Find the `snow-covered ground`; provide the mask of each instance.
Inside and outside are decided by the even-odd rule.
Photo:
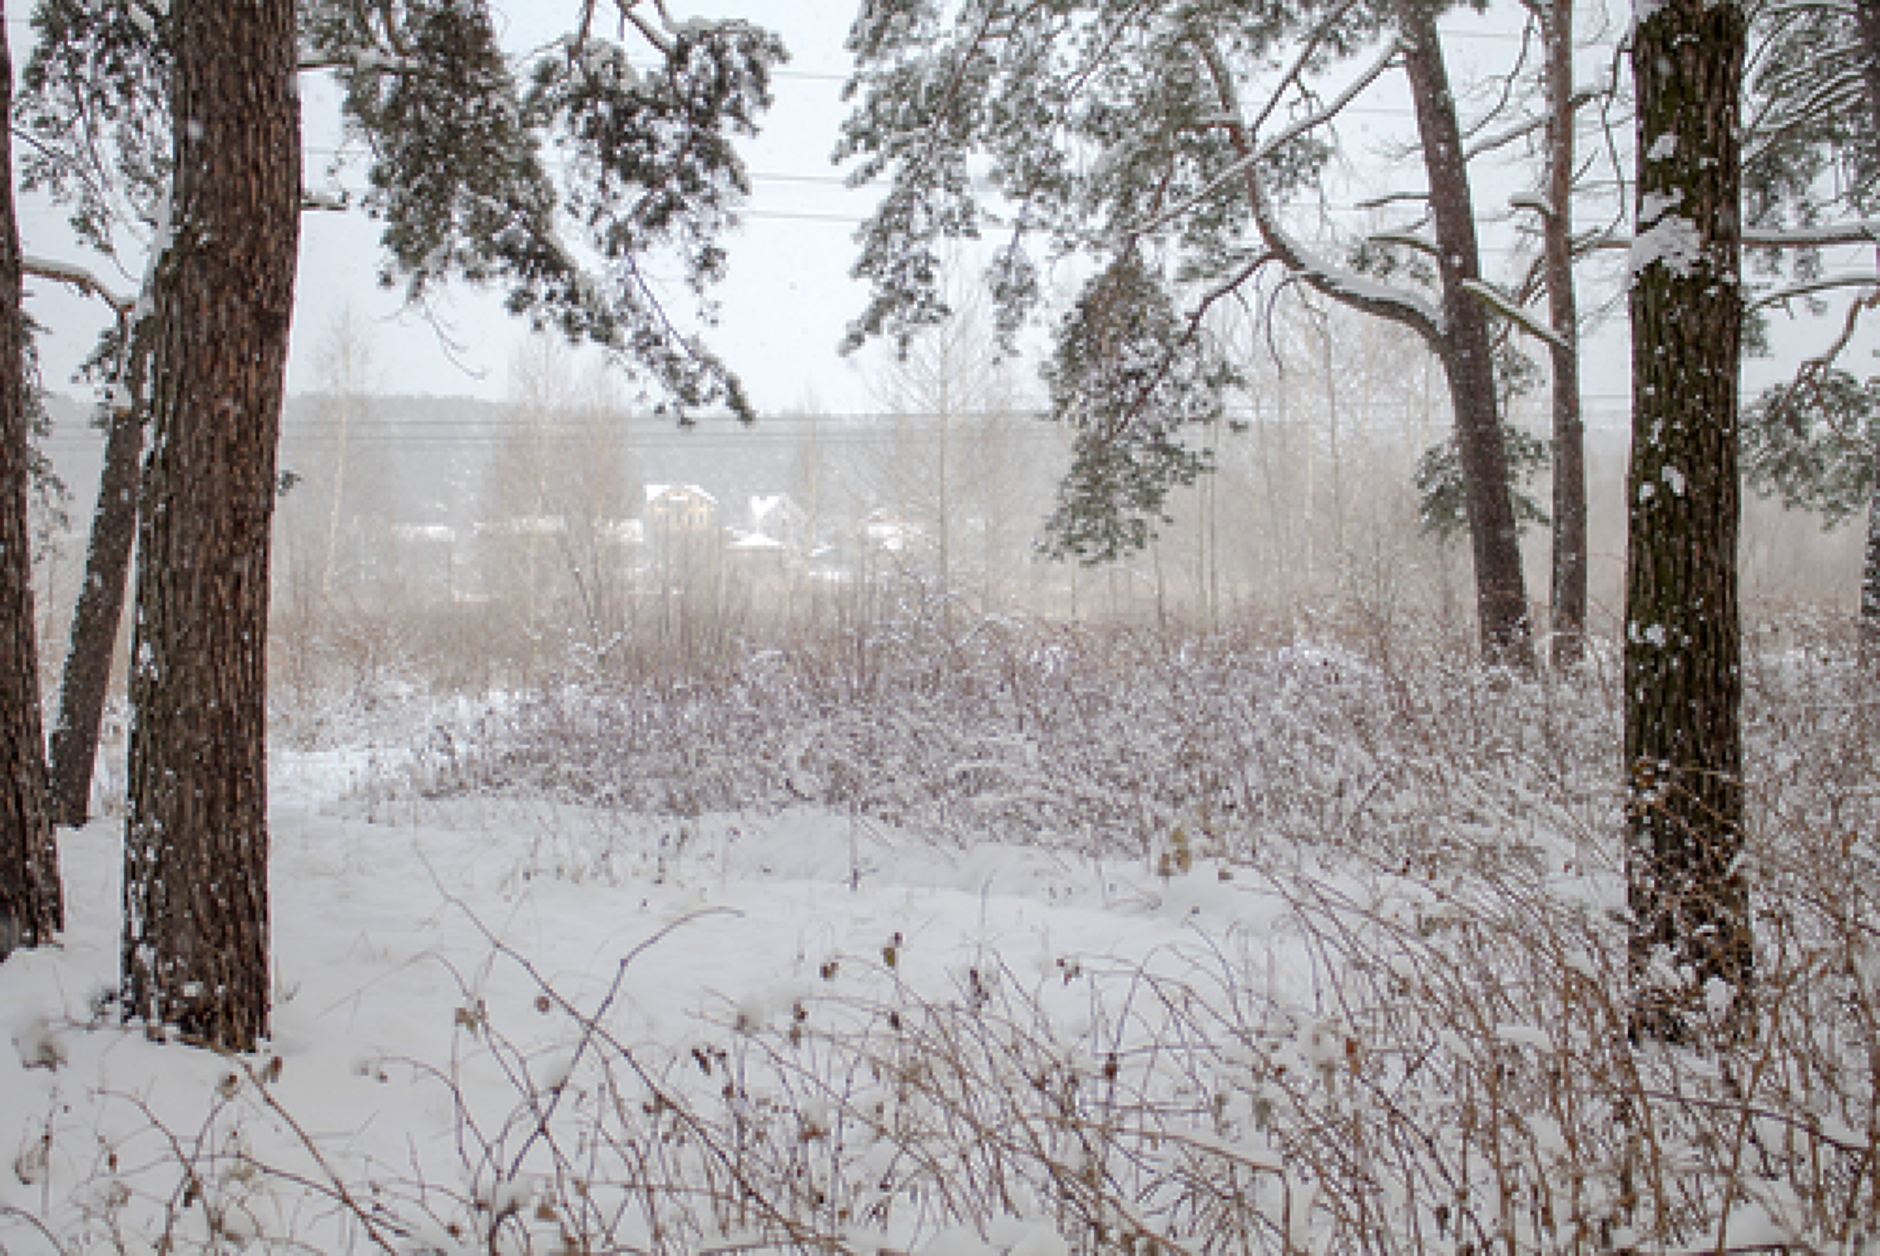
[[[0,1008],[14,1049],[0,1054],[0,1251],[708,1251],[978,1252],[1456,1250],[1495,1241],[1516,1250],[1703,1249],[1773,1241],[1855,1252],[1873,1236],[1874,1001],[1872,771],[1847,760],[1871,724],[1855,672],[1800,662],[1759,673],[1752,733],[1766,1030],[1737,1056],[1703,1057],[1628,1044],[1604,690],[1441,670],[1396,674],[1313,661],[1170,661],[1172,707],[1138,693],[1140,716],[1102,715],[1096,682],[1076,688],[1078,720],[1105,720],[1088,764],[1040,763],[1023,798],[1002,777],[931,810],[897,792],[684,818],[541,785],[439,789],[402,749],[274,750],[272,895],[275,1010],[268,1049],[240,1060],[153,1041],[114,1020],[120,823],[101,819],[62,843],[70,922],[62,943],[0,964]],[[1139,848],[1002,840],[958,817],[1067,813],[1035,792],[1084,788],[1051,772],[1112,773],[1131,755],[1171,785],[1201,708],[1221,745],[1233,723],[1250,764],[1231,835],[1175,798],[1140,797],[1154,829]],[[870,721],[792,699],[769,753],[751,736],[751,771],[784,776],[787,795]],[[526,737],[564,738],[596,708],[561,703],[551,724],[519,722],[477,770],[495,781],[543,760]],[[959,722],[944,752],[974,763],[1012,735],[992,720]],[[606,748],[560,741],[560,777],[590,781]],[[1036,724],[1048,704],[1021,685],[1014,703],[1040,746],[1070,733]],[[1824,807],[1853,829],[1824,853],[1809,827]],[[902,782],[963,789],[961,773],[921,767]],[[727,705],[762,731],[760,688]],[[912,753],[876,728],[879,754]]]
[[[390,1175],[431,1185],[443,1201],[539,1190],[518,1129],[487,1151],[465,1134],[455,1098],[468,1104],[484,1137],[567,1075],[590,1015],[655,1068],[810,1012],[819,1000],[952,999],[979,983],[1020,983],[1058,1015],[1065,1040],[1101,1044],[1087,983],[1104,975],[1214,968],[1228,950],[1256,952],[1274,983],[1290,987],[1304,969],[1281,902],[1255,885],[1210,873],[1162,880],[1142,861],[1099,861],[991,844],[962,850],[817,809],[681,821],[618,816],[574,806],[479,800],[441,807],[379,803],[370,818],[340,804],[337,788],[358,776],[344,757],[278,754],[272,878],[276,1005],[270,1050],[246,1062],[162,1044],[100,1016],[116,980],[121,821],[97,820],[62,843],[71,923],[60,947],[15,955],[0,971],[0,995],[17,1049],[0,1062],[0,1121],[12,1170],[0,1176],[0,1232],[6,1251],[109,1248],[154,1249],[166,1232],[188,1245],[224,1236],[289,1235],[319,1251],[371,1243],[343,1205],[284,1173],[357,1182]],[[203,1179],[195,1202],[181,1168],[192,1163]],[[557,1229],[546,1214],[533,1228],[546,1247]],[[445,1218],[428,1239],[453,1247]]]

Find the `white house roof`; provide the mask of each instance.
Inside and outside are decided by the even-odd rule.
[[[713,506],[718,504],[716,498],[699,486],[691,484],[657,484],[649,483],[644,486],[645,502],[650,505],[669,497],[695,499]]]

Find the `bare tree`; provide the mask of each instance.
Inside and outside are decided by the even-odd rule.
[[[370,344],[350,307],[339,313],[327,329],[318,348],[317,365],[323,388],[317,416],[332,428],[322,487],[326,509],[324,536],[321,552],[319,590],[323,602],[332,598],[341,555],[341,530],[348,516],[351,498],[360,496],[348,478],[353,464],[353,441],[358,424],[363,420],[368,396],[376,390],[376,377]]]
[[[950,600],[975,582],[986,598],[999,582],[998,540],[1009,530],[1016,483],[1009,442],[1016,419],[1018,388],[974,293],[961,291],[952,319],[917,336],[876,377],[873,389],[888,415],[886,438],[868,457],[863,470],[874,491],[919,533],[929,554],[935,589]],[[978,581],[962,578],[976,566]],[[980,533],[978,546],[968,545],[973,532]]]
[[[535,336],[512,358],[509,389],[511,417],[489,466],[484,492],[482,548],[487,589],[511,618],[520,651],[535,661],[544,642],[571,632],[596,659],[613,650],[625,625],[628,556],[623,528],[632,506],[625,404],[612,377],[598,366],[581,381],[567,347],[553,337]]]

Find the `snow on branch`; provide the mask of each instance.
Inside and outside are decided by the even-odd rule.
[[[1543,116],[1536,116],[1484,137],[1466,147],[1464,154],[1465,160],[1471,160],[1515,143],[1546,126],[1547,118]]]
[[[1418,294],[1381,283],[1322,259],[1282,227],[1258,172],[1259,159],[1315,121],[1303,118],[1264,144],[1255,144],[1255,125],[1245,122],[1231,74],[1217,48],[1202,43],[1196,47],[1230,122],[1227,129],[1239,156],[1231,169],[1245,179],[1253,216],[1273,258],[1321,293],[1361,310],[1411,328],[1427,340],[1440,341],[1448,332],[1441,310]],[[1336,113],[1394,63],[1401,44],[1393,38],[1379,57],[1320,114]],[[1309,65],[1319,43],[1316,34],[1287,73],[1285,82],[1296,81]],[[1284,83],[1269,101],[1269,111]]]
[[[1408,248],[1435,258],[1440,258],[1440,248],[1434,241],[1411,232],[1378,232],[1367,237],[1371,242]]]
[[[1360,94],[1392,67],[1401,48],[1401,39],[1393,36],[1385,44],[1376,58],[1324,108],[1297,120],[1260,145],[1251,157],[1252,161],[1264,160],[1278,151],[1281,147],[1308,132],[1332,121]]]
[[[1880,218],[1818,227],[1774,229],[1745,228],[1742,234],[1744,247],[1765,248],[1804,248],[1830,245],[1880,243]]]
[[[1781,228],[1744,228],[1741,238],[1744,248],[1763,249],[1809,248],[1842,245],[1880,244],[1880,218],[1813,227]],[[1605,232],[1578,251],[1584,252],[1607,251],[1629,251],[1633,243],[1632,237],[1616,232]]]
[[[1368,211],[1390,207],[1392,204],[1409,203],[1428,205],[1431,199],[1428,191],[1396,191],[1373,197],[1362,199],[1355,203],[1355,208]]]
[[[34,256],[24,256],[22,260],[22,273],[28,276],[65,285],[105,303],[121,318],[129,314],[135,306],[135,300],[115,292],[90,269],[72,263],[56,261]]]
[[[1466,160],[1472,160],[1517,142],[1544,128],[1549,120],[1543,115],[1524,120],[1502,130],[1483,137],[1467,147],[1464,155]],[[1571,98],[1571,107],[1576,110],[1593,99],[1603,91],[1599,88],[1584,87],[1575,91]]]
[[[424,72],[424,65],[416,58],[392,54],[364,47],[347,49],[337,53],[325,52],[303,45],[298,60],[298,69],[304,72],[314,72],[340,70],[372,71],[386,73],[419,74]]]
[[[1572,352],[1572,347],[1558,332],[1539,321],[1523,307],[1493,286],[1479,280],[1469,279],[1462,282],[1464,289],[1529,334],[1564,352]]]
[[[1880,285],[1880,275],[1867,273],[1827,276],[1804,283],[1786,287],[1764,294],[1746,305],[1747,312],[1785,303],[1795,299],[1817,293],[1850,288],[1874,288]]]
[[[1551,220],[1555,214],[1554,206],[1548,199],[1537,192],[1529,191],[1516,193],[1508,198],[1508,205],[1514,209],[1525,209],[1537,213],[1544,219]]]
[[[1233,162],[1193,195],[1125,232],[1132,237],[1152,234],[1211,199],[1230,183],[1251,173],[1257,164],[1270,158],[1285,145],[1315,129],[1330,124],[1360,94],[1389,68],[1399,50],[1399,42],[1394,38],[1388,41],[1378,58],[1326,106],[1295,121]],[[1245,126],[1232,111],[1216,116],[1216,123],[1230,128]]]

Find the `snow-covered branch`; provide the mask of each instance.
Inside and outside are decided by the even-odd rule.
[[[1246,175],[1259,163],[1270,158],[1285,145],[1320,127],[1330,124],[1351,102],[1389,69],[1399,50],[1398,41],[1392,38],[1370,66],[1324,107],[1297,120],[1232,163],[1193,196],[1157,214],[1148,221],[1129,229],[1128,235],[1139,236],[1152,234],[1210,200],[1230,183]],[[1218,124],[1231,127],[1239,125],[1233,114],[1222,114]]]
[[[1874,288],[1880,285],[1880,274],[1867,273],[1829,276],[1775,290],[1761,296],[1747,304],[1746,312],[1766,308],[1818,293],[1853,288]]]
[[[1413,203],[1427,206],[1430,201],[1430,194],[1425,190],[1418,191],[1398,191],[1359,200],[1355,204],[1355,208],[1367,211],[1386,208],[1394,204],[1405,203]]]
[[[102,301],[120,317],[128,315],[134,307],[136,299],[123,296],[113,290],[91,270],[79,265],[32,256],[22,257],[22,272],[27,276],[61,284]]]
[[[1746,227],[1742,233],[1744,246],[1751,248],[1802,248],[1838,245],[1880,243],[1880,218],[1816,227],[1769,229]]]
[[[1214,84],[1225,114],[1233,120],[1227,127],[1239,156],[1233,168],[1244,178],[1254,219],[1272,256],[1322,294],[1364,311],[1407,326],[1429,341],[1440,341],[1446,333],[1446,321],[1439,308],[1418,294],[1380,283],[1323,259],[1284,229],[1275,212],[1258,170],[1258,158],[1296,128],[1289,128],[1269,144],[1256,146],[1252,127],[1244,121],[1231,73],[1216,48],[1202,43],[1197,50]],[[1340,108],[1358,86],[1375,80],[1395,58],[1400,45],[1393,39],[1382,56],[1330,107]],[[1289,77],[1301,74],[1313,49],[1311,44],[1289,73]]]
[[[1744,248],[1761,249],[1807,248],[1846,245],[1880,244],[1880,218],[1814,227],[1780,228],[1745,228],[1741,234]],[[1629,251],[1633,242],[1630,236],[1616,232],[1604,232],[1584,245],[1580,252],[1611,251]]]
[[[1572,352],[1572,346],[1554,329],[1539,321],[1522,306],[1491,285],[1478,280],[1464,280],[1462,285],[1465,290],[1529,334],[1565,352]]]
[[[1543,196],[1536,192],[1528,191],[1514,194],[1509,197],[1508,203],[1511,208],[1529,210],[1538,214],[1544,219],[1551,219],[1555,212],[1553,205]]]
[[[1510,145],[1544,128],[1549,120],[1544,116],[1536,116],[1479,139],[1465,150],[1465,158],[1471,160]],[[1572,107],[1576,110],[1602,92],[1604,88],[1587,87],[1577,90],[1572,97]]]
[[[1440,257],[1440,249],[1434,241],[1422,236],[1408,232],[1380,232],[1367,236],[1368,240],[1380,244],[1401,246],[1434,257]]]

